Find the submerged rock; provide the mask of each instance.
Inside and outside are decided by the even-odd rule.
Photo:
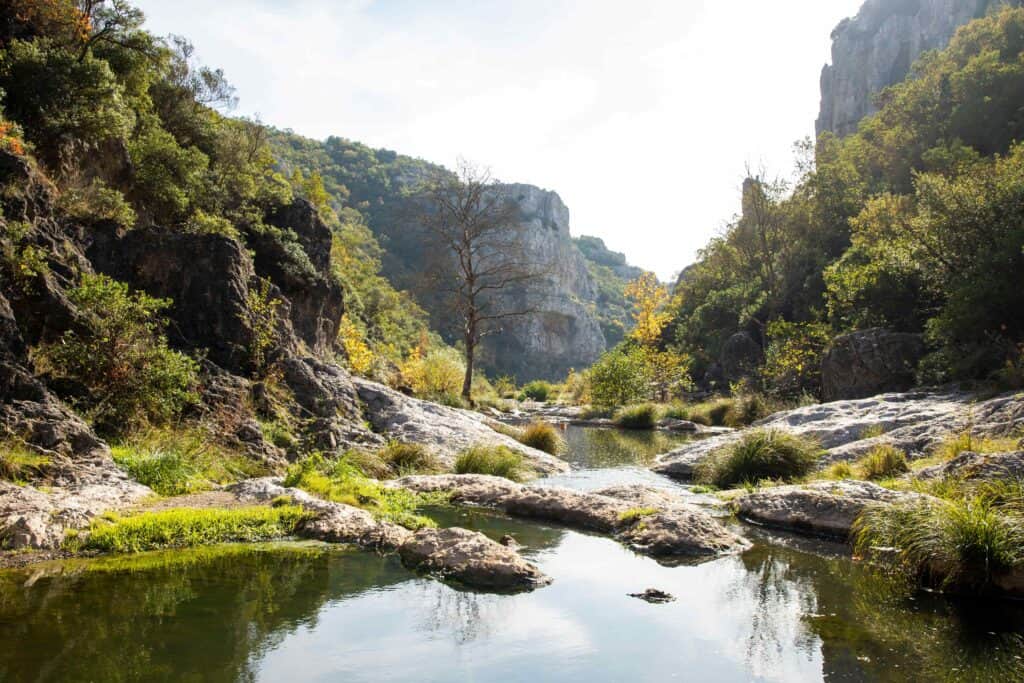
[[[398,549],[404,565],[409,568],[456,580],[469,586],[499,590],[530,589],[550,584],[551,580],[512,549],[489,539],[480,533],[455,527],[444,529],[423,529],[418,531]]]
[[[639,552],[659,558],[706,557],[741,551],[749,547],[747,542],[727,529],[705,511],[687,504],[683,498],[648,487],[616,487],[607,491],[613,495],[538,485],[522,485],[499,478],[482,475],[435,475],[406,477],[388,484],[420,492],[449,492],[453,503],[483,506],[498,509],[512,516],[554,522],[585,531],[593,531],[614,537]]]
[[[920,494],[895,491],[868,482],[858,481],[841,481],[837,482],[818,482],[805,485],[783,486],[761,490],[744,496],[735,501],[736,513],[744,520],[776,528],[846,540],[849,536],[854,522],[868,505],[901,503],[916,500],[925,500],[929,497]]]
[[[675,597],[667,592],[652,588],[648,588],[643,593],[634,593],[626,594],[630,597],[637,598],[653,604],[663,604],[675,601]]]

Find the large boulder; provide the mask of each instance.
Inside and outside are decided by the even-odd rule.
[[[746,495],[736,501],[735,506],[737,513],[742,519],[775,528],[813,535],[831,537],[843,540],[848,539],[855,521],[868,505],[893,504],[928,498],[920,494],[894,491],[869,482],[855,481],[835,482],[818,482],[810,484],[769,488]]]
[[[894,332],[884,329],[876,328],[847,334],[836,338],[824,354],[821,367],[823,398],[827,401],[845,399],[863,398],[886,392],[907,390],[914,384],[916,367],[926,348],[920,335]]]
[[[760,344],[748,333],[740,331],[730,336],[723,345],[720,356],[719,362],[724,378],[727,382],[736,382],[756,376],[758,370],[764,362],[764,354]]]

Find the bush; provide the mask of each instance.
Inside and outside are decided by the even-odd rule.
[[[564,451],[566,447],[565,440],[554,426],[541,420],[527,426],[514,437],[523,444],[548,453],[552,455],[558,455]]]
[[[169,348],[162,330],[166,323],[159,314],[170,305],[169,301],[152,298],[141,292],[131,293],[126,285],[105,276],[84,274],[80,285],[67,293],[84,317],[85,328],[66,332],[59,342],[44,345],[36,351],[41,363],[59,377],[71,380],[87,389],[90,396],[79,400],[101,431],[118,434],[144,422],[165,423],[180,414],[184,407],[198,400],[195,390],[198,365],[195,361]]]
[[[619,347],[603,355],[590,370],[590,390],[592,403],[599,406],[612,407],[627,405],[647,399],[650,391],[651,375],[642,349],[634,347],[630,348]]]
[[[631,406],[621,409],[616,415],[614,419],[618,426],[626,429],[649,430],[654,428],[659,418],[659,410],[658,406],[649,403]]]
[[[482,474],[502,477],[515,481],[523,481],[532,477],[534,473],[526,464],[522,455],[508,447],[501,445],[480,444],[466,449],[458,455],[455,465],[455,472],[459,474]]]
[[[417,396],[441,401],[449,397],[461,405],[459,398],[465,374],[465,365],[460,355],[455,349],[446,348],[431,350],[422,356],[415,354],[403,363],[400,368],[401,375],[413,390]]]
[[[86,550],[123,553],[169,548],[181,548],[225,542],[253,542],[270,540],[294,534],[295,526],[308,515],[298,506],[281,505],[276,507],[251,507],[235,509],[194,509],[184,508],[126,516],[111,515],[94,520],[85,536],[71,536],[64,544],[72,551]]]
[[[540,380],[536,380],[528,383],[522,389],[522,393],[528,399],[539,402],[546,402],[552,397],[555,392],[553,386],[548,382]]]
[[[1024,516],[981,496],[967,496],[958,500],[871,507],[864,511],[853,527],[856,553],[887,563],[894,570],[912,580],[928,586],[965,588],[981,591],[990,587],[994,576],[1024,566]],[[876,553],[877,548],[892,548],[894,552]]]
[[[112,454],[116,463],[138,481],[163,496],[175,496],[211,489],[218,485],[266,474],[265,468],[239,454],[214,445],[211,434],[199,428],[179,428],[175,429],[152,429],[141,432],[112,445]]]
[[[379,451],[378,456],[382,462],[386,463],[392,472],[401,476],[409,474],[437,472],[440,468],[439,462],[425,445],[414,443],[404,443],[393,441]]]
[[[715,450],[698,466],[695,479],[700,483],[726,488],[742,484],[755,484],[762,480],[773,479],[789,481],[803,477],[812,472],[823,452],[819,445],[806,439],[777,430],[755,430],[743,435],[738,442],[725,445]]]
[[[901,450],[889,445],[878,445],[856,463],[854,470],[861,478],[869,480],[882,479],[891,477],[909,472],[906,454]]]

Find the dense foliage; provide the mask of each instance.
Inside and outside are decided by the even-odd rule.
[[[908,80],[881,93],[879,113],[863,121],[858,132],[842,141],[829,134],[798,146],[800,174],[794,185],[754,176],[744,184],[741,215],[702,251],[698,262],[681,275],[664,339],[692,355],[698,377],[718,359],[725,341],[734,331],[747,330],[765,347],[768,363],[764,378],[767,388],[786,394],[817,390],[817,359],[832,335],[873,326],[925,333],[932,353],[920,367],[921,380],[983,377],[1009,362],[1014,368],[1024,334],[1024,294],[1019,286],[1024,270],[1024,148],[1017,144],[1024,129],[1024,9],[1008,9],[962,27],[945,50],[924,54]]]

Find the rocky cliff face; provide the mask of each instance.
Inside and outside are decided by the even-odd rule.
[[[821,107],[816,129],[818,134],[828,131],[842,137],[855,132],[860,119],[877,111],[873,99],[881,90],[905,79],[913,63],[923,52],[944,47],[958,27],[1003,5],[1021,5],[1021,0],[867,0],[856,16],[842,21],[833,32],[832,64],[824,67],[821,77]]]
[[[501,331],[485,339],[481,359],[492,372],[514,375],[520,382],[539,378],[560,379],[572,368],[586,368],[605,351],[605,339],[598,321],[585,304],[596,302],[597,288],[587,268],[585,260],[571,237],[569,226],[569,211],[557,193],[524,184],[510,184],[502,188],[519,206],[522,225],[524,255],[529,262],[538,264],[544,271],[541,283],[531,285],[530,290],[512,293],[524,307],[536,312],[504,321]]]

